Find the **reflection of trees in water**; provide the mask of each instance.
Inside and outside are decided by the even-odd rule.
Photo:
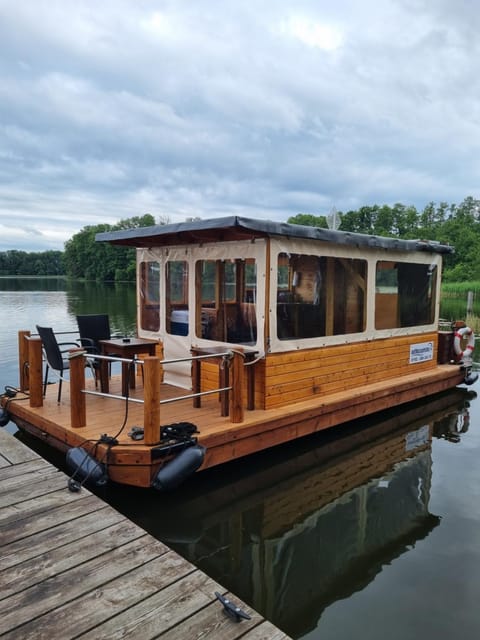
[[[17,292],[42,291],[66,291],[67,287],[67,281],[65,277],[17,277],[9,276],[4,278],[0,277],[0,291],[13,291]]]
[[[119,333],[123,335],[134,334],[136,329],[136,292],[134,283],[100,283],[88,281],[68,281],[67,286],[67,298],[68,312],[74,317],[80,314],[88,314],[107,313],[109,316],[112,333]]]
[[[108,283],[101,283],[93,281],[85,281],[71,280],[64,277],[43,277],[17,278],[0,278],[0,291],[41,292],[66,292],[67,310],[75,324],[75,316],[79,314],[88,314],[105,313],[109,314],[112,333],[133,334],[136,330],[136,298],[135,283],[128,282]]]

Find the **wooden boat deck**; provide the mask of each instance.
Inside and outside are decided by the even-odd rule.
[[[215,591],[228,596],[224,588],[153,537],[85,489],[76,494],[66,490],[66,477],[4,430],[0,430],[0,579],[2,586],[0,597],[0,635],[4,638],[94,639],[119,638],[162,638],[166,640],[205,638],[257,640],[290,640],[287,636],[233,595],[231,599],[252,617],[237,623],[228,618],[214,595]]]
[[[207,450],[202,468],[208,468],[305,435],[394,406],[443,391],[462,383],[462,374],[457,366],[440,365],[432,369],[366,385],[353,390],[340,391],[283,407],[265,410],[245,410],[243,422],[233,424],[228,416],[222,418],[218,394],[203,396],[200,408],[193,407],[192,397],[160,406],[160,425],[166,425],[183,421],[194,423],[199,431],[198,440]],[[86,427],[72,428],[71,423],[69,384],[64,382],[61,403],[57,404],[57,384],[49,385],[42,407],[30,407],[27,395],[20,393],[8,403],[8,410],[20,426],[29,425],[29,430],[46,441],[53,439],[65,448],[81,445],[88,441],[96,443],[102,434],[116,437],[119,444],[111,449],[116,458],[114,464],[130,465],[132,477],[150,464],[150,448],[138,441],[133,441],[128,433],[133,426],[144,426],[144,404],[100,396],[88,395],[86,403]],[[160,394],[162,400],[189,394],[189,391],[162,384]],[[121,376],[112,376],[109,393],[120,395]],[[140,376],[135,389],[131,391],[131,399],[144,397]],[[141,481],[131,483],[149,487],[149,480],[145,477]],[[87,379],[86,388],[94,391],[93,380]]]

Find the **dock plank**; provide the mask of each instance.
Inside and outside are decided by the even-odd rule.
[[[118,614],[150,596],[163,587],[195,570],[192,565],[172,551],[146,559],[152,554],[158,553],[163,546],[145,535],[145,540],[140,539],[131,544],[133,553],[112,553],[102,556],[103,562],[93,561],[88,570],[82,570],[84,565],[44,583],[35,589],[34,611],[32,611],[32,594],[15,596],[0,602],[0,634],[10,626],[13,620],[16,625],[23,624],[19,629],[20,637],[50,638],[55,637],[67,640],[93,628],[112,616]],[[2,604],[10,600],[15,609],[9,609],[3,615]],[[68,602],[61,604],[66,601],[65,589],[68,593]],[[37,598],[40,594],[43,599],[40,603]],[[14,637],[6,633],[5,638]],[[139,561],[145,563],[138,566]]]
[[[70,504],[66,504],[61,507],[43,512],[33,514],[29,517],[5,524],[0,527],[0,544],[5,545],[15,540],[18,541],[40,531],[51,530],[58,524],[65,522],[71,521],[77,517],[93,511],[98,512],[109,507],[97,503],[92,495],[91,500],[73,500]]]
[[[0,466],[4,466],[17,464],[31,460],[38,459],[40,456],[32,450],[25,446],[6,430],[0,428]]]
[[[9,544],[3,546],[0,558],[0,571],[10,568],[33,559],[37,562],[39,557],[72,542],[77,551],[80,544],[83,548],[85,542],[81,540],[90,536],[120,522],[123,524],[128,521],[115,511],[110,509],[100,510],[96,509],[76,519],[72,525],[72,520],[68,520],[52,529],[48,528],[38,533],[15,540]]]
[[[7,506],[36,497],[41,498],[45,493],[53,492],[66,487],[66,480],[63,474],[56,472],[46,479],[40,478],[38,481],[31,478],[27,483],[15,488],[11,491],[0,494],[0,508]]]
[[[71,569],[75,566],[141,537],[145,533],[138,527],[129,521],[121,520],[120,522],[95,532],[91,532],[82,543],[80,554],[78,540],[47,550],[23,562],[20,556],[20,562],[13,566],[0,572],[0,582],[3,586],[0,596],[1,599],[27,589],[40,582]],[[34,539],[30,539],[30,543],[39,551],[39,546]],[[55,541],[57,544],[57,536],[55,531]]]
[[[243,620],[239,623],[233,621],[224,613],[223,608],[218,602],[213,602],[207,607],[198,612],[194,617],[191,617],[162,634],[162,640],[183,640],[187,638],[190,640],[199,639],[206,637],[210,640],[234,640],[244,637],[246,631],[251,630],[262,621],[262,618],[249,607],[236,598],[232,596],[232,600],[240,606],[247,614],[251,616],[251,620]],[[230,596],[223,591],[223,594]]]
[[[289,636],[288,636],[268,621],[265,621],[241,637],[244,640],[291,640]]]
[[[21,476],[45,468],[49,468],[44,459],[36,458],[35,459],[17,464],[8,463],[4,468],[0,468],[0,491],[2,491],[3,483],[4,479],[12,478],[16,476]]]
[[[49,493],[40,500],[37,498],[32,498],[16,504],[11,504],[0,509],[0,527],[11,521],[16,521],[40,515],[40,514],[63,505],[71,504],[72,498],[68,491],[61,490],[53,493]],[[76,495],[76,500],[86,500],[88,505],[91,496],[88,492],[84,491]],[[98,508],[98,501],[96,505]]]
[[[4,474],[0,481],[0,501],[5,494],[9,494],[18,487],[22,487],[31,482],[37,483],[40,480],[45,480],[52,479],[57,477],[57,470],[51,467],[40,466],[35,469],[24,470],[23,474]],[[16,467],[11,467],[8,469],[13,469]]]
[[[64,490],[60,490],[41,497],[41,499],[35,497],[21,502],[17,504],[11,504],[0,509],[0,528],[12,521],[17,522],[21,520],[38,516],[46,511],[65,505],[69,505],[74,501],[86,500],[88,505],[90,502],[95,504],[91,509],[98,508],[98,502],[92,499],[92,495],[86,491],[75,494],[75,496]]]
[[[60,632],[58,624],[62,625],[66,634],[65,626],[73,622],[68,614],[64,619],[60,611],[65,608],[65,602],[74,601],[77,605],[80,598],[89,592],[97,593],[94,599],[98,599],[100,593],[109,592],[112,588],[112,581],[120,576],[125,578],[125,574],[132,578],[132,583],[138,584],[140,580],[136,574],[141,575],[144,583],[148,584],[151,561],[166,553],[166,547],[161,543],[146,535],[129,543],[77,566],[68,571],[50,578],[19,593],[6,598],[0,601],[0,634],[24,624],[31,625],[30,630],[37,627],[49,633],[48,629]],[[110,595],[113,603],[116,599],[122,602],[124,595],[117,588]],[[99,611],[97,601],[97,615],[106,616],[104,608]],[[162,562],[162,576],[166,572]],[[39,616],[43,618],[43,623],[38,621]],[[52,616],[47,615],[55,610]],[[85,614],[88,607],[84,607]],[[82,551],[79,547],[78,554]],[[122,585],[125,589],[128,585]]]
[[[217,583],[200,571],[196,570],[180,580],[158,591],[150,597],[141,601],[134,606],[124,611],[115,618],[111,619],[81,635],[82,640],[115,640],[118,636],[118,629],[122,628],[122,638],[140,638],[148,640],[158,637],[160,628],[163,632],[189,617],[194,616],[211,602],[212,594],[217,590],[223,590]]]

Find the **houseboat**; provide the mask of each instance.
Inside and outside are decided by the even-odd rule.
[[[70,352],[70,379],[60,399],[49,387],[43,394],[41,340],[28,328],[19,333],[20,386],[17,393],[2,396],[3,417],[67,452],[67,460],[75,477],[103,482],[107,481],[166,490],[174,487],[195,472],[371,414],[476,380],[472,370],[473,332],[461,322],[446,331],[438,331],[442,257],[454,250],[450,246],[428,241],[394,239],[234,216],[102,233],[95,240],[137,248],[137,337],[103,340],[96,356],[83,349]],[[85,364],[96,364],[99,376],[85,376]],[[110,375],[112,361],[122,362],[122,375]]]

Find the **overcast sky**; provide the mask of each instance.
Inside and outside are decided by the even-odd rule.
[[[63,248],[64,242],[86,225],[110,223],[147,213],[174,223],[193,216],[204,218],[236,214],[282,221],[298,213],[327,214],[333,207],[342,212],[365,205],[402,203],[422,209],[429,201],[459,203],[467,196],[479,197],[480,153],[480,8],[476,0],[184,0],[0,0],[0,251],[14,248],[29,251]]]

